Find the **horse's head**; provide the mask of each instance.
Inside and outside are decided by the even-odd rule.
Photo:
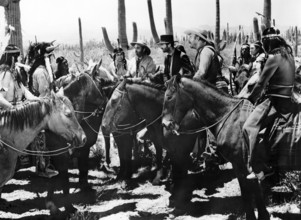
[[[126,88],[126,84],[128,79],[124,79],[117,87],[113,92],[106,106],[106,108],[103,117],[102,124],[102,128],[104,132],[113,132],[117,131],[121,124],[130,123],[123,120],[125,118],[129,115],[130,111],[133,111],[133,107],[131,105],[127,92]]]
[[[69,68],[68,61],[62,56],[61,56],[56,59],[57,67],[57,71],[55,73],[56,78],[59,79],[61,77],[69,74]]]
[[[106,96],[103,94],[101,82],[96,79],[96,78],[85,73],[82,73],[74,78],[64,89],[64,94],[71,100],[76,111],[76,115],[79,121],[81,121],[85,115],[83,112],[93,112],[98,109],[101,109],[106,104],[107,100]]]
[[[193,107],[194,101],[184,89],[184,84],[183,86],[182,79],[180,75],[172,77],[166,84],[167,88],[165,93],[162,117],[162,123],[164,130],[164,135],[167,136],[172,133],[176,133],[180,126],[182,120],[188,111]]]
[[[101,66],[102,64],[102,59],[99,59],[101,60],[97,63],[93,62],[93,60],[90,60],[87,69],[86,68],[85,72],[92,76],[99,78],[107,79],[113,81],[114,79],[112,75],[110,74],[108,70]]]
[[[237,95],[240,92],[247,83],[250,77],[250,75],[249,71],[247,67],[247,65],[243,64],[243,65],[239,67],[237,74],[236,73],[234,81],[236,88]]]
[[[53,91],[51,94],[52,105],[52,109],[49,120],[48,121],[48,128],[52,131],[62,136],[68,141],[72,141],[75,146],[82,146],[85,144],[86,140],[86,136],[83,130],[79,124],[75,116],[74,111],[72,104],[68,98],[59,94],[55,94]]]

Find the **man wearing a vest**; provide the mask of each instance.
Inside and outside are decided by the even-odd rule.
[[[167,79],[169,79],[173,76],[179,74],[184,75],[182,76],[192,77],[194,72],[193,67],[188,57],[185,52],[178,49],[174,44],[177,41],[174,41],[173,35],[161,35],[159,44],[163,52],[168,54],[166,55],[164,62],[164,74]]]
[[[194,62],[195,70],[194,80],[195,79],[202,79],[207,81],[215,85],[218,80],[218,78],[222,77],[220,63],[216,52],[214,46],[213,42],[212,42],[208,39],[207,34],[208,34],[206,30],[200,30],[194,29],[196,30],[188,30],[184,32],[189,36],[189,41],[190,47],[198,51],[197,52]]]

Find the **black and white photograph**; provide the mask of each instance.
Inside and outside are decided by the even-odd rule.
[[[43,220],[267,220],[301,220],[301,0],[12,0],[0,0],[0,219]]]

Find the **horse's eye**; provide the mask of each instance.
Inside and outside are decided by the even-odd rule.
[[[69,118],[73,117],[72,116],[72,112],[70,111],[69,111],[65,113],[65,116]]]

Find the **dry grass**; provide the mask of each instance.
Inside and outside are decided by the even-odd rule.
[[[84,46],[84,56],[86,61],[91,59],[95,61],[102,59],[102,64],[106,69],[112,61],[111,57],[109,56],[110,52],[106,48],[101,42],[93,41],[88,41]],[[55,52],[55,57],[64,56],[68,61],[70,66],[75,63],[80,63],[80,49],[79,45],[67,45],[63,44]],[[162,65],[164,61],[164,54],[160,48],[155,46],[151,48],[151,55],[157,65]],[[221,53],[224,59],[225,64],[230,65],[233,54],[233,49],[234,43],[227,45],[227,46]],[[186,52],[189,57],[191,61],[194,61],[194,56],[195,58],[196,51],[190,48],[187,42],[182,42],[180,43],[185,46]],[[131,48],[128,52],[128,58],[132,58],[134,56],[134,52]],[[56,66],[54,61],[53,65]],[[239,46],[236,47],[239,49]]]

